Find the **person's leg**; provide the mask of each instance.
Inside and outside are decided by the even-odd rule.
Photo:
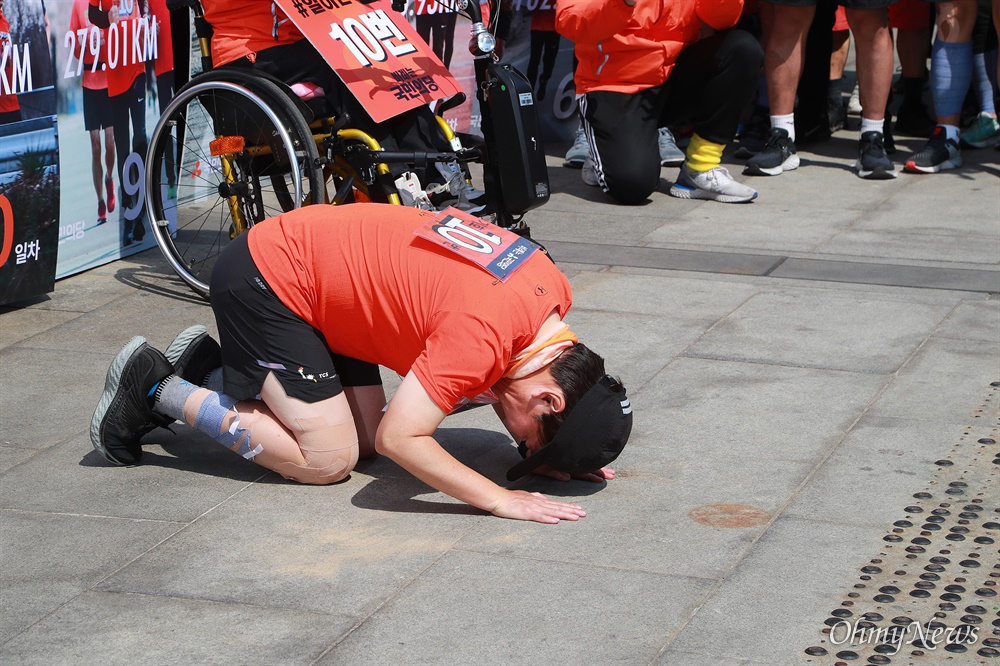
[[[663,85],[631,94],[604,91],[590,92],[581,97],[579,103],[590,150],[588,161],[592,166],[597,185],[620,203],[629,205],[643,203],[660,183],[660,163],[657,141],[658,122],[665,102],[665,91]],[[584,165],[584,176],[590,170]]]
[[[103,163],[101,152],[100,129],[88,130],[90,140],[92,159],[92,179],[98,201],[98,225],[106,222],[107,205],[104,196],[104,178]]]
[[[123,187],[124,179],[124,166],[129,154],[130,138],[130,121],[129,94],[127,90],[125,93],[111,97],[109,99],[113,115],[113,126],[115,138],[115,147],[119,188],[119,210],[118,217],[120,228],[122,246],[128,246],[133,242],[131,221],[126,222],[124,211],[130,207],[131,198],[125,191]]]
[[[977,19],[973,34],[973,51],[974,55],[972,88],[975,92],[979,113],[968,127],[961,132],[961,141],[963,145],[979,148],[991,147],[1000,141],[1000,125],[998,125],[994,96],[994,88],[995,72],[988,71],[992,68],[992,51],[997,48],[997,39],[993,29],[992,12],[989,0],[978,0]]]
[[[131,120],[132,134],[132,151],[144,162],[146,158],[147,146],[146,128],[145,126],[146,76],[143,72],[136,79],[132,87],[131,98],[129,102],[129,112]],[[135,241],[139,242],[144,238],[146,231],[143,221],[145,214],[145,206],[140,206],[133,211],[132,234]],[[136,173],[138,190],[140,194],[145,185],[140,173]],[[140,195],[136,194],[131,200],[133,206],[137,203]]]
[[[756,92],[757,76],[763,61],[763,53],[757,41],[747,32],[735,29],[713,34],[684,49],[678,58],[667,84],[667,99],[659,125],[665,126],[673,122],[693,121],[694,131],[679,178],[670,191],[671,195],[681,198],[708,199],[730,203],[745,202],[756,198],[756,191],[731,179],[727,170],[720,166],[723,149],[735,138],[743,114],[753,101]]]
[[[444,65],[449,69],[453,57],[454,47],[454,36],[457,19],[457,13],[453,12],[448,12],[442,16],[443,49],[441,58]]]
[[[972,36],[977,10],[977,0],[952,0],[937,3],[937,35],[932,48],[930,77],[931,89],[937,120],[937,126],[924,149],[914,155],[905,163],[906,170],[915,173],[935,173],[942,170],[961,167],[963,162],[959,148],[960,132],[959,126],[962,106],[972,80],[973,55],[972,50]]]
[[[540,75],[539,94],[539,99],[544,99],[547,85],[552,75],[556,59],[560,45],[560,36],[558,32],[554,31],[543,31],[543,50],[542,71]]]
[[[116,155],[116,145],[113,121],[104,127],[104,149],[105,169],[106,173],[105,180],[105,185],[107,197],[108,211],[112,213],[115,209],[117,200],[113,175],[115,169]]]
[[[796,169],[799,163],[795,143],[795,102],[796,92],[803,68],[807,35],[816,12],[815,3],[797,6],[777,4],[764,0],[759,6],[762,24],[764,55],[764,68],[768,92],[771,128],[762,149],[748,159],[744,173],[750,175],[779,175],[784,171]]]
[[[847,8],[847,16],[851,30],[855,37],[857,65],[857,70],[862,108],[862,124],[866,119],[876,124],[880,132],[891,85],[894,66],[893,43],[888,24],[888,9],[855,9]]]
[[[759,7],[762,22],[764,57],[764,64],[771,115],[783,117],[794,114],[796,92],[804,62],[806,38],[816,10],[815,4],[802,6],[785,5],[762,1]]]
[[[541,59],[544,42],[544,34],[542,31],[530,30],[530,42],[529,61],[527,66],[526,75],[533,88],[537,81],[538,70]]]
[[[156,76],[156,83],[159,107],[161,114],[165,106],[168,105],[173,98],[175,93],[174,86],[174,73],[172,70]],[[165,153],[165,165],[166,175],[169,187],[175,187],[177,182],[176,153],[177,148],[171,139],[168,143]]]
[[[928,78],[927,61],[930,56],[931,34],[931,24],[934,9],[932,4],[919,0],[901,0],[889,8],[891,27],[896,29],[896,49],[902,74],[903,90],[903,99],[896,118],[895,129],[898,133],[926,137],[934,130],[935,122],[923,101],[923,91]]]
[[[835,0],[817,0],[815,13],[806,37],[803,65],[796,91],[797,103],[795,108],[796,142],[800,145],[820,142],[828,140],[830,136],[830,127],[827,102],[829,87],[830,64],[832,55],[833,33],[837,6]]]

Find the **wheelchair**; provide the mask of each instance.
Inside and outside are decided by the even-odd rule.
[[[521,153],[497,160],[497,150],[511,151],[510,146],[491,142],[485,121],[490,109],[483,108],[485,140],[467,148],[439,114],[438,124],[454,152],[440,153],[386,152],[372,136],[348,127],[351,118],[328,116],[321,100],[301,101],[284,82],[252,69],[211,67],[211,27],[204,19],[199,0],[167,0],[171,9],[186,8],[193,11],[204,71],[187,82],[164,109],[149,141],[146,166],[146,210],[158,246],[173,270],[198,294],[208,297],[210,276],[218,255],[228,242],[260,221],[306,205],[369,201],[401,205],[388,164],[401,163],[419,167],[447,161],[483,162],[487,191],[498,195],[505,181],[498,162],[508,163],[507,173],[531,171]],[[494,62],[492,36],[481,21],[478,3],[459,0],[461,12],[472,20],[471,50],[476,59],[477,84],[482,106],[490,84],[497,90],[517,81],[490,80],[489,68]],[[528,230],[519,216],[548,199],[547,176],[527,198],[494,196],[495,223],[527,236]],[[464,102],[462,93],[439,104],[438,112]],[[538,172],[539,158],[536,154],[533,171]]]

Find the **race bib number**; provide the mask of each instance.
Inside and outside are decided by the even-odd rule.
[[[454,208],[448,208],[414,231],[414,234],[446,249],[475,264],[502,282],[506,281],[540,247],[533,242],[514,233],[491,224]]]

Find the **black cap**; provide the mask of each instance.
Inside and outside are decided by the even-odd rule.
[[[623,449],[629,438],[632,426],[632,408],[624,388],[620,382],[609,375],[605,375],[585,393],[568,414],[556,434],[548,444],[511,468],[506,474],[508,481],[513,481],[545,464],[558,471],[569,473],[587,473],[595,471],[615,460]]]

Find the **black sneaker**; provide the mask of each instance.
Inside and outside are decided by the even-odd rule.
[[[739,159],[746,159],[760,152],[764,147],[770,126],[769,113],[768,109],[760,106],[755,106],[750,118],[739,136],[739,144],[733,156]]]
[[[136,465],[142,456],[140,438],[154,428],[174,421],[152,412],[150,391],[160,381],[173,373],[173,368],[162,353],[148,345],[143,337],[135,337],[120,351],[108,370],[105,388],[94,414],[91,425],[91,438],[93,445],[108,461],[120,465]]]
[[[847,112],[842,102],[836,99],[828,98],[827,103],[827,109],[829,124],[829,129],[831,133],[842,129],[846,126]]]
[[[893,163],[887,156],[884,144],[884,138],[882,132],[870,131],[862,134],[859,143],[859,156],[855,166],[858,176],[864,179],[889,179],[896,178],[898,174]]]
[[[790,137],[787,130],[779,128],[771,128],[766,142],[762,150],[747,161],[743,174],[758,176],[773,176],[778,175],[785,171],[797,169],[800,162],[794,142]]]
[[[905,165],[905,170],[912,173],[936,173],[942,170],[962,167],[963,163],[960,150],[956,141],[947,138],[945,127],[938,126],[922,151],[914,155]]]
[[[179,333],[165,351],[165,357],[173,367],[177,375],[195,386],[203,386],[208,373],[222,366],[221,351],[219,344],[211,338],[206,327],[202,325],[194,325]]]

